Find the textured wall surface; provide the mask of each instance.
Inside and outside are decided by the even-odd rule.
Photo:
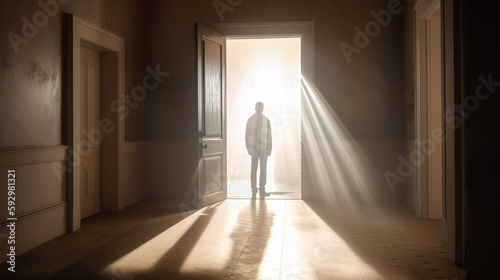
[[[0,148],[54,145],[64,144],[65,108],[65,91],[62,87],[62,82],[65,78],[65,70],[66,59],[65,55],[66,25],[65,14],[70,13],[82,18],[125,39],[126,45],[126,81],[125,94],[129,94],[133,87],[142,83],[142,78],[146,72],[144,68],[144,11],[141,1],[133,0],[118,1],[114,0],[96,0],[84,1],[78,0],[42,1],[53,5],[41,6],[36,1],[21,0],[17,1],[3,1],[0,16]],[[144,140],[147,135],[145,120],[145,102],[133,109],[125,121],[127,141]]]
[[[45,14],[47,18],[45,25],[42,17],[35,17],[45,10],[34,1],[3,1],[0,32],[3,36],[0,42],[1,66],[0,71],[2,133],[0,147],[51,145],[63,143],[62,127],[65,116],[63,108],[64,92],[61,87],[64,65],[63,49],[65,28],[63,13],[72,13],[124,38],[126,42],[126,94],[130,94],[132,87],[142,84],[142,78],[146,75],[145,66],[160,67],[161,71],[172,74],[148,95],[147,101],[132,107],[126,121],[126,141],[155,140],[179,140],[191,138],[197,130],[192,128],[196,120],[196,85],[194,27],[195,22],[212,23],[222,22],[211,0],[197,1],[138,1],[94,0],[86,1],[74,0],[58,5],[58,12],[53,16]],[[221,14],[223,22],[296,21],[306,20],[315,22],[316,52],[316,82],[318,87],[356,139],[365,140],[393,139],[403,137],[403,39],[403,13],[393,15],[386,28],[382,26],[380,30],[360,52],[351,54],[349,64],[339,45],[344,42],[354,47],[355,27],[365,30],[366,24],[376,20],[370,11],[387,10],[389,1],[312,1],[296,0],[292,1],[240,1],[239,5]],[[42,23],[31,39],[23,35],[24,18],[31,23]],[[18,42],[16,54],[8,36],[11,32],[23,37],[28,43]]]

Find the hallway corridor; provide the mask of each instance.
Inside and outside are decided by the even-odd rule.
[[[161,279],[450,279],[464,279],[465,270],[456,267],[446,259],[441,239],[441,220],[419,220],[408,209],[400,205],[386,205],[377,208],[364,205],[326,205],[295,200],[255,200],[235,199],[225,201],[199,210],[181,213],[175,203],[162,200],[147,200],[128,208],[124,212],[101,213],[82,221],[82,228],[76,232],[62,236],[18,257],[15,276],[21,279],[94,279],[118,280]],[[0,279],[11,279],[13,273],[8,273],[4,263],[0,275]]]

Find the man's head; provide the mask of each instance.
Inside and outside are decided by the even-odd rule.
[[[261,102],[257,102],[255,106],[255,111],[258,113],[262,113],[264,108],[264,104]]]

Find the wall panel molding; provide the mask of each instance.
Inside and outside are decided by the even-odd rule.
[[[7,174],[7,170],[15,170],[15,213],[13,217],[17,218],[16,225],[16,253],[19,255],[65,233],[67,224],[67,178],[64,167],[67,161],[68,147],[63,145],[48,146],[0,149],[0,174]],[[7,217],[11,217],[6,206],[0,210],[0,234],[7,235]],[[0,201],[7,201],[7,190],[0,192]],[[7,242],[0,242],[0,251],[5,252]],[[0,258],[0,262],[5,261],[7,256],[3,254]]]
[[[65,160],[68,147],[63,145],[57,146],[28,147],[24,148],[6,148],[0,149],[0,167],[7,167],[23,165],[35,164],[51,162]]]
[[[17,220],[18,222],[26,219],[31,218],[44,213],[50,211],[63,207],[67,205],[67,201],[61,201],[56,203],[42,207],[26,212],[19,214],[21,215],[15,215],[17,216]],[[0,218],[1,221],[0,226],[1,228],[10,222],[6,220],[9,216],[5,216]]]
[[[124,146],[124,195],[125,207],[130,206],[146,198],[149,191],[151,177],[148,176],[148,169],[149,165],[147,160],[150,143],[145,141],[139,142],[126,142]]]

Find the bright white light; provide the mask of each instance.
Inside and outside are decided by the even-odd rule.
[[[227,123],[228,135],[227,140],[228,162],[228,193],[230,197],[240,196],[249,197],[250,193],[250,158],[247,153],[244,141],[246,121],[255,111],[255,102],[264,102],[264,114],[271,122],[273,141],[273,153],[268,159],[268,183],[265,190],[273,192],[277,191],[289,193],[287,198],[300,198],[301,166],[300,136],[301,104],[300,81],[300,38],[287,38],[283,39],[249,39],[227,40]]]

